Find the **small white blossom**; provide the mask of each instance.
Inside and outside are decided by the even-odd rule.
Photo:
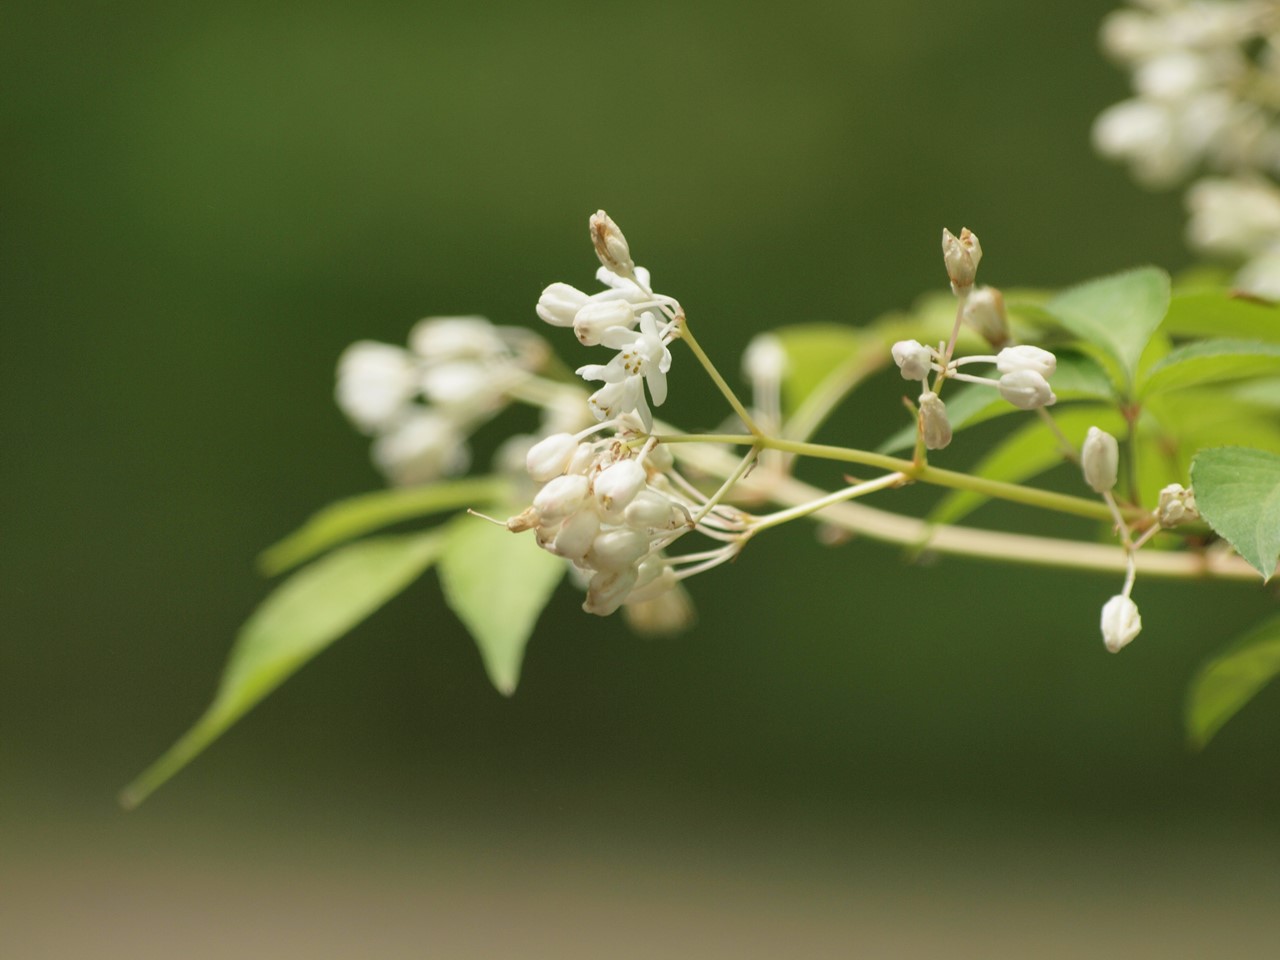
[[[1106,648],[1109,652],[1116,653],[1131,642],[1139,634],[1142,625],[1138,607],[1130,597],[1123,595],[1115,595],[1104,604],[1101,614],[1101,630]]]
[[[666,376],[671,364],[671,355],[654,314],[646,311],[640,318],[639,332],[611,330],[602,342],[609,346],[619,347],[619,353],[606,365],[593,364],[580,367],[576,373],[588,381],[602,381],[606,384],[589,398],[591,409],[599,420],[613,419],[623,413],[634,412],[639,416],[646,432],[652,428],[652,415],[645,400],[642,380],[647,386],[654,405],[660,405],[666,400],[667,388]]]
[[[533,481],[541,483],[546,482],[564,473],[579,446],[577,439],[569,433],[557,433],[546,437],[534,444],[528,451],[525,462],[528,474]]]
[[[629,332],[635,328],[638,318],[631,304],[624,299],[607,299],[591,300],[578,311],[572,323],[574,332],[580,343],[586,346],[598,345],[613,329]]]
[[[993,346],[998,348],[1009,340],[1009,330],[1003,297],[1000,291],[994,287],[984,286],[972,290],[963,307],[962,312],[963,319],[981,336]]]
[[[1199,519],[1193,491],[1185,488],[1180,484],[1174,483],[1163,488],[1159,493],[1158,502],[1155,512],[1159,524],[1164,528],[1171,528],[1183,523]]]
[[[1018,345],[1003,349],[997,356],[997,369],[1002,375],[1024,370],[1032,370],[1047,380],[1056,371],[1056,356],[1051,352],[1032,345]]]
[[[1003,375],[1000,379],[998,385],[999,392],[1004,399],[1019,409],[1029,410],[1051,405],[1056,402],[1056,398],[1049,384],[1042,375],[1033,370],[1022,369]]]
[[[488,360],[507,355],[509,351],[507,344],[488,320],[474,316],[430,317],[418,322],[410,331],[409,340],[410,349],[433,364],[462,359]]]
[[[924,381],[929,377],[933,360],[933,350],[914,340],[903,340],[893,344],[891,354],[903,378],[910,381]]]
[[[341,410],[362,431],[370,433],[392,424],[417,390],[414,362],[406,350],[391,345],[368,341],[360,341],[349,346],[340,357],[337,371],[336,400]]]
[[[397,424],[374,441],[371,454],[375,463],[396,485],[426,484],[443,476],[464,471],[469,463],[469,453],[462,436],[450,418],[432,410],[422,408],[403,416]]]
[[[1094,491],[1100,494],[1110,491],[1115,487],[1118,477],[1119,449],[1116,437],[1092,425],[1088,431],[1082,447],[1081,456],[1081,466],[1085,480]]]
[[[566,283],[556,282],[545,288],[538,301],[535,312],[545,322],[556,327],[571,327],[579,310],[585,306],[589,299],[587,294]]]

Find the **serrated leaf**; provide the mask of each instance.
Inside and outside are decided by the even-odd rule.
[[[467,515],[450,523],[447,543],[440,561],[440,578],[446,601],[475,639],[489,678],[498,691],[509,696],[518,684],[525,648],[537,620],[566,571],[566,562],[539,548],[531,535],[514,534],[504,528]]]
[[[1198,509],[1206,522],[1235,548],[1237,552],[1267,580],[1273,576],[1280,561],[1280,454],[1244,447],[1223,447],[1199,451],[1192,462],[1191,477]]]
[[[1046,310],[1068,331],[1100,350],[1118,366],[1123,381],[1117,385],[1124,393],[1130,390],[1139,360],[1151,337],[1164,319],[1170,301],[1170,280],[1168,274],[1158,269],[1147,267],[1091,281],[1067,290],[1046,304]]]
[[[510,484],[499,477],[479,476],[428,485],[381,490],[336,501],[317,512],[296,531],[262,552],[258,559],[260,569],[268,576],[274,576],[336,545],[389,525],[409,519],[466,507],[487,505],[505,494]]]
[[[121,803],[129,809],[136,806],[309,660],[413,582],[438,557],[445,537],[436,532],[373,538],[343,547],[293,575],[268,596],[240,629],[212,704],[183,737],[121,793]]]
[[[1240,638],[1224,652],[1204,665],[1193,680],[1189,689],[1186,713],[1186,725],[1189,738],[1194,747],[1203,748],[1226,722],[1280,672],[1280,616],[1265,622]]]
[[[1230,337],[1280,342],[1280,305],[1265,304],[1233,296],[1226,290],[1198,291],[1176,294],[1170,301],[1169,309],[1162,326],[1167,333],[1180,337]]]
[[[1266,343],[1250,340],[1214,339],[1195,342],[1174,349],[1151,368],[1139,391],[1145,395],[1221,381],[1238,380],[1280,374],[1280,343]]]
[[[1036,419],[999,441],[970,472],[975,476],[1015,483],[1030,479],[1062,463],[1064,458],[1058,439],[1042,421]],[[1089,426],[1096,425],[1113,433],[1121,429],[1121,419],[1116,412],[1106,407],[1090,406],[1074,408],[1055,414],[1054,418],[1063,434],[1078,447]],[[956,523],[990,498],[974,491],[956,490],[943,497],[928,517],[929,523],[942,524]]]

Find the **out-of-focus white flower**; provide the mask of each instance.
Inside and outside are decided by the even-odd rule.
[[[1180,484],[1175,483],[1165,486],[1159,493],[1155,515],[1162,528],[1171,528],[1185,522],[1196,520],[1199,516],[1195,501],[1194,493]]]
[[[1042,375],[1033,370],[1021,369],[1004,375],[1000,379],[998,385],[999,392],[1004,399],[1019,409],[1029,410],[1051,405],[1056,402],[1056,398],[1049,384]]]
[[[371,341],[360,341],[348,347],[340,357],[337,371],[336,400],[341,410],[362,432],[371,433],[393,423],[417,388],[415,366],[409,354],[401,348]]]
[[[464,438],[449,417],[432,410],[423,408],[405,415],[397,424],[374,441],[371,454],[375,463],[396,485],[412,485],[430,482],[444,476],[466,470],[470,456]]]
[[[508,346],[494,326],[485,318],[473,316],[429,317],[418,322],[410,331],[409,346],[417,354],[433,364],[462,359],[490,359],[508,354]]]
[[[1142,622],[1137,605],[1130,597],[1121,594],[1113,596],[1104,604],[1101,614],[1101,630],[1107,651],[1116,653],[1131,642],[1141,631]]]
[[[1273,183],[1259,179],[1204,178],[1189,187],[1186,200],[1191,217],[1187,227],[1188,242],[1194,247],[1207,253],[1252,256],[1280,242],[1280,189]]]
[[[963,320],[967,323],[992,346],[998,348],[1004,345],[1009,339],[1009,328],[1002,294],[996,287],[984,286],[971,291],[962,309]]]

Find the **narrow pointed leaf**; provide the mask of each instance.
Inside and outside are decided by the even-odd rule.
[[[510,696],[518,684],[525,648],[537,620],[566,571],[566,562],[539,548],[531,534],[517,534],[477,518],[464,516],[450,523],[448,541],[440,561],[440,577],[446,601],[475,639],[491,682],[499,692]]]
[[[783,380],[783,409],[788,415],[795,411],[818,386],[835,371],[858,356],[869,346],[867,336],[853,327],[825,323],[788,326],[774,331],[787,356],[787,367]]]
[[[1280,374],[1280,344],[1246,340],[1214,339],[1195,342],[1174,349],[1152,367],[1140,391],[1147,396],[1161,392],[1216,382],[1236,380]]]
[[[1186,711],[1186,727],[1191,744],[1198,749],[1204,747],[1224,724],[1280,672],[1280,616],[1265,622],[1242,637],[1224,652],[1203,666],[1190,686]]]
[[[411,535],[377,537],[349,545],[310,565],[286,580],[259,606],[239,632],[212,705],[178,742],[121,793],[121,803],[129,809],[136,806],[309,660],[405,588],[437,558],[443,543],[443,535],[436,531]]]
[[[1202,290],[1177,294],[1171,299],[1168,312],[1162,326],[1168,334],[1179,337],[1222,337],[1241,338],[1280,342],[1280,305],[1262,303],[1238,297],[1232,297],[1227,290]]]
[[[1119,386],[1125,393],[1130,389],[1139,360],[1151,337],[1164,319],[1170,301],[1170,278],[1164,271],[1148,267],[1092,281],[1067,290],[1046,304],[1046,309],[1067,330],[1100,350],[1119,366],[1123,381]]]
[[[1199,451],[1192,462],[1191,476],[1198,509],[1206,522],[1235,548],[1237,552],[1267,580],[1273,576],[1280,561],[1280,454],[1246,447],[1222,447]]]
[[[265,550],[259,557],[259,567],[267,576],[274,576],[340,543],[404,520],[465,507],[486,505],[504,494],[509,484],[499,477],[479,476],[428,485],[381,490],[336,501],[317,512],[297,531]]]

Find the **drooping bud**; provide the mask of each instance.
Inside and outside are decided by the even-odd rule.
[[[1142,625],[1138,607],[1130,597],[1123,595],[1115,595],[1104,604],[1101,614],[1101,629],[1105,645],[1109,652],[1116,653],[1128,644],[1139,634]]]
[[[997,288],[984,286],[972,290],[963,307],[963,319],[994,348],[1001,348],[1009,340],[1009,328],[1002,294]]]
[[[934,392],[926,391],[919,396],[919,413],[922,434],[926,448],[932,450],[942,449],[949,445],[952,439],[952,429],[948,419],[943,401]]]
[[[585,612],[601,616],[607,616],[615,612],[622,604],[634,586],[638,577],[636,566],[629,566],[617,571],[601,570],[591,577],[583,607]]]
[[[1006,374],[999,379],[998,389],[1003,398],[1019,409],[1028,410],[1051,405],[1056,402],[1056,397],[1046,379],[1040,374],[1032,370],[1023,369]]]
[[[586,304],[589,298],[587,294],[566,283],[558,282],[550,285],[540,295],[536,309],[537,316],[552,326],[569,327],[573,325],[576,315]]]
[[[596,477],[593,483],[593,491],[602,513],[609,519],[620,519],[623,511],[646,485],[647,477],[644,467],[635,458],[617,462],[602,470]]]
[[[1163,488],[1160,492],[1155,514],[1161,527],[1171,528],[1185,522],[1189,522],[1199,518],[1193,491],[1175,483]]]
[[[526,468],[530,478],[536,482],[543,483],[563,474],[578,448],[578,441],[569,433],[557,433],[540,440],[529,449],[526,458]]]
[[[997,356],[997,369],[1002,374],[1007,374],[1022,370],[1032,370],[1047,380],[1056,371],[1056,356],[1051,352],[1032,345],[1018,345],[1003,349]]]
[[[625,508],[624,518],[627,525],[641,531],[674,530],[688,521],[688,515],[676,506],[672,500],[653,490],[641,490]]]
[[[604,299],[589,302],[579,310],[572,323],[575,334],[582,344],[588,346],[600,345],[602,336],[611,328],[620,327],[630,330],[636,326],[638,319],[632,307],[627,301],[619,299]]]
[[[912,381],[925,381],[931,372],[932,350],[915,340],[904,340],[894,343],[891,350],[894,361],[897,365],[903,378]]]
[[[577,510],[585,499],[588,493],[589,483],[587,477],[579,474],[568,474],[551,479],[534,497],[533,506],[544,520],[558,520]]]
[[[599,531],[600,521],[596,512],[589,505],[579,509],[566,518],[558,530],[550,547],[551,552],[557,555],[576,562],[581,562],[590,549]]]
[[[1117,483],[1119,455],[1118,443],[1115,437],[1095,426],[1090,426],[1082,446],[1081,457],[1082,472],[1087,483],[1094,491],[1100,494],[1105,493],[1113,489]]]
[[[626,239],[618,226],[603,210],[599,210],[590,219],[589,223],[592,242],[601,264],[607,269],[620,276],[635,279],[635,265],[632,259]]]
[[[976,235],[964,227],[958,238],[943,228],[942,246],[947,274],[956,293],[973,285],[982,253],[981,246]]]

